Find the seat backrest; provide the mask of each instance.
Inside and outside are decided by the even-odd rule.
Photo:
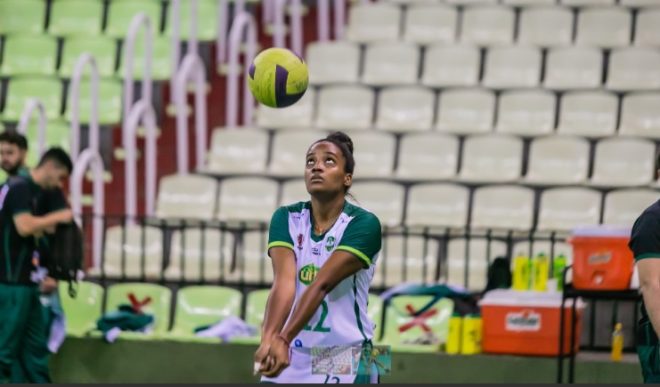
[[[427,184],[420,184],[412,186],[409,190],[409,195],[406,203],[407,207],[405,224],[408,226],[435,226],[460,228],[466,226],[467,222],[469,202],[469,193],[467,188],[461,185],[441,183],[431,183]]]
[[[652,6],[657,5],[657,1],[655,0],[620,0],[620,2],[619,2],[622,6],[633,7],[637,7]]]
[[[50,34],[58,36],[85,35],[88,37],[100,34],[102,25],[103,15],[103,1],[95,0],[59,0],[51,3],[50,20],[48,30]]]
[[[558,134],[576,135],[588,137],[606,137],[614,134],[616,127],[618,111],[618,98],[613,94],[602,91],[579,91],[564,94],[561,99],[560,106],[559,122],[557,130]]]
[[[605,201],[603,219],[603,224],[611,225],[615,225],[627,227],[632,227],[635,221],[646,208],[650,206],[658,200],[658,195],[657,191],[646,189],[622,189],[608,192],[605,196]]]
[[[323,133],[307,130],[296,131],[292,130],[290,131],[282,131],[276,132],[273,139],[270,164],[267,169],[273,175],[298,177],[304,172],[306,152],[313,143],[318,140],[325,137]]]
[[[46,35],[26,35],[11,35],[5,38],[4,45],[4,52],[2,65],[0,68],[2,75],[7,76],[38,75],[49,76],[55,73],[57,54],[57,39]]]
[[[46,2],[43,0],[5,0],[0,2],[0,35],[15,33],[29,33],[38,34],[42,32],[44,28],[46,15]]]
[[[268,132],[243,128],[239,129],[229,128],[223,129],[215,129],[212,135],[210,152],[208,154],[208,164],[207,169],[214,172],[227,174],[236,173],[262,173],[265,171],[268,152]]]
[[[613,5],[616,0],[560,0],[560,3],[567,6],[579,7],[586,6],[600,6]]]
[[[78,336],[83,336],[88,332],[96,328],[96,321],[102,316],[102,308],[104,296],[104,288],[97,284],[86,281],[80,281],[77,285],[77,293],[75,298],[71,298],[68,294],[68,284],[62,280],[59,284],[59,290],[61,305],[66,317],[66,329],[68,334],[72,334]]]
[[[100,77],[112,77],[115,73],[116,49],[117,45],[114,39],[104,36],[73,36],[66,39],[63,46],[62,59],[59,72],[60,76],[67,77],[72,76],[77,61],[82,54],[87,52],[93,55]]]
[[[353,195],[358,205],[374,213],[379,219],[383,226],[397,226],[401,224],[403,213],[404,188],[400,185],[388,182],[355,182],[350,191]]]
[[[307,191],[304,179],[292,179],[283,183],[281,188],[282,192],[281,194],[280,205],[290,205],[297,202],[302,201],[306,201],[310,200],[310,196]]]
[[[397,6],[383,3],[370,4],[354,4],[349,11],[349,19],[346,34],[347,40],[363,43],[368,43],[380,41],[397,41],[401,35],[400,31],[401,17],[401,9]]]
[[[171,44],[171,39],[165,36],[155,35],[152,44],[152,65],[150,70],[150,74],[153,81],[162,81],[169,80],[173,73],[173,66],[171,62],[171,53],[173,48]],[[145,54],[144,39],[144,29],[140,29],[136,36],[134,44],[134,58],[143,58]],[[135,60],[132,62],[133,80],[142,80],[144,75],[144,64],[143,60]],[[124,79],[126,76],[126,72],[123,54],[126,47],[124,44],[121,55],[122,55],[119,65],[118,75]]]
[[[366,129],[371,127],[373,121],[373,117],[375,100],[374,91],[369,88],[362,86],[329,86],[322,89],[319,94],[317,116],[315,126],[320,128],[349,130],[354,129]]]
[[[143,12],[150,18],[152,28],[155,34],[159,34],[160,30],[161,10],[161,4],[150,0],[113,0],[109,5],[107,17],[107,24],[104,32],[109,36],[117,38],[123,38],[127,35],[130,24],[134,16]]]
[[[429,46],[425,51],[423,71],[421,81],[424,85],[440,87],[476,86],[479,80],[479,75],[481,63],[479,49],[475,46],[463,44],[461,45],[442,45]]]
[[[624,96],[622,104],[619,134],[624,135],[642,136],[652,138],[660,138],[660,112],[657,107],[660,106],[660,93],[654,92],[641,92],[639,93],[631,93]]]
[[[641,9],[638,13],[636,17],[635,44],[637,45],[660,46],[660,9],[654,8],[648,8],[646,9]],[[653,4],[657,5],[657,1]]]
[[[545,190],[541,193],[539,215],[537,229],[543,231],[568,231],[575,227],[596,225],[600,223],[600,213],[602,197],[601,193],[592,189],[577,187],[570,187],[566,188],[554,188]]]
[[[70,126],[67,122],[56,120],[58,121],[48,121],[46,125],[45,138],[45,142],[47,146],[56,146],[61,148],[68,152],[70,151]],[[29,123],[27,129],[26,136],[29,144],[38,144],[38,119],[33,116],[33,118]],[[33,146],[28,148],[28,153],[26,161],[26,165],[30,167],[36,167],[40,158],[37,147]]]
[[[148,283],[121,283],[112,285],[107,290],[107,297],[105,311],[106,313],[116,311],[120,305],[125,304],[130,305],[129,294],[133,293],[138,302],[144,301],[147,297],[151,297],[151,302],[141,308],[143,312],[154,316],[154,324],[153,329],[154,333],[164,333],[169,329],[170,321],[171,299],[172,295],[171,290],[166,287],[160,285]]]
[[[456,137],[439,133],[412,133],[401,136],[398,155],[398,163],[396,173],[397,176],[404,179],[442,179],[454,177],[457,173],[458,165],[459,142]]]
[[[245,322],[256,327],[261,328],[263,323],[268,299],[270,293],[270,289],[261,289],[250,291],[247,295]]]
[[[376,126],[380,129],[399,131],[429,130],[432,125],[434,114],[434,104],[435,96],[432,90],[414,86],[408,87],[394,87],[383,90],[379,96],[379,105]]]
[[[611,7],[600,6],[602,7],[584,8],[578,13],[576,43],[582,45],[611,48],[626,46],[630,44],[632,17],[631,12],[625,8],[613,6]]]
[[[502,185],[498,186],[488,186],[475,189],[472,208],[471,226],[477,228],[496,228],[518,230],[527,230],[531,229],[533,220],[534,194],[531,189],[518,186],[508,185]]]
[[[570,9],[558,6],[533,6],[535,7],[523,8],[520,14],[520,21],[518,39],[518,43],[550,47],[571,44],[573,35],[573,22],[574,16]],[[539,0],[531,0],[530,5],[537,5]],[[551,0],[549,4],[554,5],[555,2]]]
[[[7,88],[7,95],[3,112],[3,118],[8,121],[19,121],[26,102],[30,98],[37,98],[44,106],[47,119],[52,120],[61,118],[62,96],[62,85],[60,80],[52,78],[31,77],[29,78],[14,78],[9,81]]]
[[[209,220],[213,218],[217,193],[217,181],[213,178],[197,175],[171,175],[160,178],[159,189],[157,200],[156,211],[157,216],[163,218],[176,218]]]
[[[236,177],[223,180],[220,187],[220,193],[218,196],[218,213],[217,217],[219,220],[230,221],[267,222],[271,217],[277,206],[278,190],[278,186],[276,182],[268,178],[254,177]]]
[[[654,49],[633,47],[613,50],[610,55],[607,83],[607,87],[611,89],[620,91],[637,90],[655,90],[660,88],[660,52]]]
[[[334,42],[316,42],[310,43],[307,47],[306,61],[309,69],[309,80],[311,84],[348,83],[353,83],[357,82],[360,69],[360,63],[361,57],[360,48],[357,44],[345,41],[336,41]]]
[[[438,131],[462,134],[477,133],[484,133],[492,130],[495,112],[495,96],[493,92],[485,89],[469,89],[455,89],[442,92],[439,97],[438,104],[438,116],[436,127]]]
[[[202,281],[216,281],[220,279],[224,270],[232,264],[234,237],[232,233],[224,230],[209,228],[202,229],[198,228],[187,227],[182,231],[174,231],[171,242],[169,263],[165,273],[166,278],[171,280]]]
[[[544,90],[517,90],[502,93],[499,98],[496,130],[501,133],[514,134],[524,136],[535,136],[547,134],[553,131],[555,126],[556,98],[555,94]]]
[[[383,178],[390,177],[393,171],[396,149],[396,140],[394,136],[388,133],[383,133],[367,131],[360,131],[349,134],[352,140],[355,145],[353,154],[358,171],[357,175],[361,178],[371,178],[379,177]]]
[[[577,184],[585,182],[587,177],[589,165],[589,144],[587,140],[581,137],[563,136],[548,136],[550,137],[539,138],[532,141],[528,160],[528,170],[526,176],[527,180],[533,182],[544,182],[558,184]]]
[[[197,0],[196,35],[200,41],[215,41],[218,35],[218,6],[219,2],[215,0]],[[180,27],[179,31],[181,40],[186,40],[190,37],[191,10],[190,2],[181,2],[178,16],[180,21]],[[166,28],[166,34],[171,35],[172,31],[174,12],[174,8],[170,3]]]
[[[439,264],[439,244],[437,240],[415,235],[388,235],[384,240],[376,267],[372,283],[377,286],[390,287],[409,282],[420,284],[429,284],[436,283]]]
[[[603,55],[600,49],[585,47],[567,47],[565,48],[553,48],[548,54],[546,66],[547,68],[544,82],[544,86],[548,88],[562,90],[585,89],[600,87],[602,81]]]
[[[487,283],[488,269],[489,263],[499,256],[504,256],[508,253],[506,243],[500,240],[491,240],[490,243],[486,240],[482,238],[479,239],[473,238],[468,241],[462,238],[449,239],[447,250],[446,275],[448,284],[462,286],[471,291],[483,291]]]
[[[418,75],[420,56],[420,50],[417,45],[410,43],[391,43],[379,42],[368,45],[365,52],[364,69],[362,75],[362,82],[369,85],[378,86],[398,85],[415,84],[418,79]]]
[[[519,178],[522,171],[522,165],[523,145],[522,141],[519,137],[497,134],[491,135],[477,135],[469,137],[465,140],[463,148],[463,157],[459,175],[464,179],[480,181],[511,181]]]
[[[431,4],[418,4],[409,6],[406,11],[404,32],[403,37],[403,41],[420,44],[445,43],[454,42],[456,35],[458,16],[457,8],[440,4],[434,2]]]
[[[539,48],[518,46],[511,46],[507,47],[493,47],[488,50],[486,54],[486,62],[483,83],[486,87],[497,88],[536,87],[539,83],[541,72],[541,53]]]
[[[268,250],[268,230],[265,229],[261,231],[250,231],[242,233],[242,239],[237,245],[235,263],[232,267],[225,266],[226,273],[223,275],[230,282],[240,284],[247,282],[248,283],[267,285],[271,284],[273,280],[273,271],[271,261],[267,254]]]
[[[649,184],[654,176],[655,168],[655,144],[647,140],[632,138],[613,138],[599,141],[596,146],[594,160],[594,168],[592,178],[592,182],[599,184],[619,186],[640,185],[644,185]]]
[[[463,42],[486,46],[500,44],[509,44],[513,42],[515,18],[515,14],[512,8],[506,6],[492,5],[475,5],[464,9],[462,16],[461,41]]]
[[[415,315],[410,313],[410,309],[415,313],[421,308],[433,300],[433,296],[397,296],[392,299],[390,304],[386,310],[385,333],[383,338],[384,344],[394,345],[417,344],[418,340],[428,338],[428,334],[422,324],[414,323]],[[420,322],[430,329],[432,335],[436,341],[435,345],[445,341],[447,337],[449,328],[449,321],[454,309],[454,303],[451,299],[443,298],[434,303],[428,310],[435,313],[426,318],[422,318]]]
[[[103,108],[98,109],[98,118],[99,124],[104,125],[118,124],[121,122],[122,104],[122,95],[123,85],[119,80],[113,79],[100,79],[98,86],[98,97],[99,101],[103,101]],[[81,123],[89,123],[91,120],[91,108],[93,100],[91,96],[91,80],[85,79],[80,82],[79,97],[79,119]],[[72,89],[69,88],[65,116],[70,122],[73,112],[71,100],[72,96]]]
[[[383,300],[377,295],[369,292],[368,299],[367,310],[367,314],[375,326],[374,333],[374,338],[376,342],[380,337],[382,329],[383,302]]]
[[[219,286],[203,285],[205,286],[190,286],[179,289],[176,296],[176,304],[174,324],[172,331],[191,336],[195,334],[195,329],[206,326],[215,324],[230,316],[241,317],[242,293],[236,289]]]
[[[160,278],[162,272],[163,258],[163,231],[155,227],[134,225],[126,227],[116,226],[107,229],[105,238],[103,264],[106,277],[120,277],[123,273],[130,278],[139,278],[143,275],[151,279]],[[141,267],[144,258],[144,269]],[[122,264],[122,255],[124,260]]]

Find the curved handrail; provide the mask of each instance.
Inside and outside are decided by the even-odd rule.
[[[218,69],[222,68],[226,65],[228,53],[228,32],[231,28],[229,12],[229,0],[217,0],[219,1],[217,21],[219,27],[216,42],[216,58]],[[245,0],[235,0],[234,2],[233,11],[235,15],[239,15],[245,11]],[[264,8],[268,2],[264,2]]]
[[[46,137],[47,119],[44,106],[41,101],[35,98],[29,98],[26,102],[19,122],[17,126],[17,132],[26,136],[29,123],[36,108],[38,115],[38,156],[40,156],[46,151]]]
[[[91,69],[91,78],[90,91],[91,105],[89,141],[89,147],[98,153],[99,147],[98,101],[99,97],[98,92],[99,74],[96,62],[93,56],[88,53],[83,53],[77,60],[71,80],[69,93],[71,106],[71,159],[75,162],[78,156],[80,147],[80,129],[79,114],[80,84],[85,65],[89,65]]]
[[[346,22],[346,5],[344,0],[334,0],[334,30],[335,34],[334,35],[336,40],[343,39]]]
[[[285,21],[286,5],[289,1],[291,8],[291,14],[290,18],[291,22],[291,46],[294,52],[299,55],[302,55],[303,44],[302,15],[301,4],[300,0],[275,0],[274,21],[273,45],[277,47],[286,47],[285,40]]]
[[[124,45],[122,58],[124,71],[123,100],[123,120],[122,137],[125,132],[125,125],[128,119],[129,113],[129,107],[133,105],[134,83],[134,68],[133,66],[135,41],[140,28],[144,26],[144,67],[142,75],[141,88],[141,100],[151,101],[152,97],[152,78],[153,34],[152,23],[149,17],[143,12],[133,16]]]
[[[172,26],[171,47],[172,47],[170,59],[172,71],[176,74],[180,69],[182,65],[181,59],[180,40],[180,18],[181,0],[172,0],[170,4],[171,10],[169,15],[173,15],[171,22]],[[190,8],[189,17],[189,35],[187,45],[187,55],[198,55],[198,45],[197,28],[198,4],[197,0],[188,0]],[[170,78],[170,90],[174,90],[176,81],[176,75]],[[172,101],[174,105],[176,102],[174,94],[171,95]]]
[[[239,48],[246,29],[247,33],[245,37],[246,49],[246,58],[252,59],[256,56],[257,30],[256,23],[252,15],[248,13],[240,13],[234,20],[230,33],[226,96],[226,127],[238,127],[238,112],[239,86],[238,81],[241,74],[239,62]],[[243,124],[248,125],[252,122],[254,105],[254,100],[246,81],[244,85],[243,102]]]
[[[188,123],[186,97],[186,84],[191,77],[194,77],[195,85],[195,113],[196,145],[196,169],[202,169],[204,162],[206,153],[207,141],[207,112],[205,90],[205,70],[203,62],[199,56],[192,54],[188,54],[184,59],[180,68],[175,77],[175,86],[173,93],[175,99],[177,136],[177,167],[179,175],[188,173]]]

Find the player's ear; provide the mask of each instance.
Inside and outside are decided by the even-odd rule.
[[[346,173],[344,179],[344,186],[349,187],[352,185],[352,174],[348,173]]]

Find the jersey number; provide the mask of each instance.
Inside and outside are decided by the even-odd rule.
[[[332,377],[330,375],[326,375],[326,380],[325,378],[324,384],[340,384],[340,379],[337,377],[336,376]]]
[[[317,324],[312,328],[311,325],[307,325],[302,329],[308,331],[321,332],[325,333],[330,332],[331,328],[323,326],[328,314],[328,305],[324,299],[321,303],[321,315]]]

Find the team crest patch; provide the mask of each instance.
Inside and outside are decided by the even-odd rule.
[[[335,239],[333,236],[329,236],[326,241],[325,247],[328,252],[329,252],[334,248],[335,244]]]
[[[306,285],[310,285],[314,280],[317,274],[318,274],[319,268],[312,264],[309,264],[302,267],[299,272],[299,278],[300,282]]]

